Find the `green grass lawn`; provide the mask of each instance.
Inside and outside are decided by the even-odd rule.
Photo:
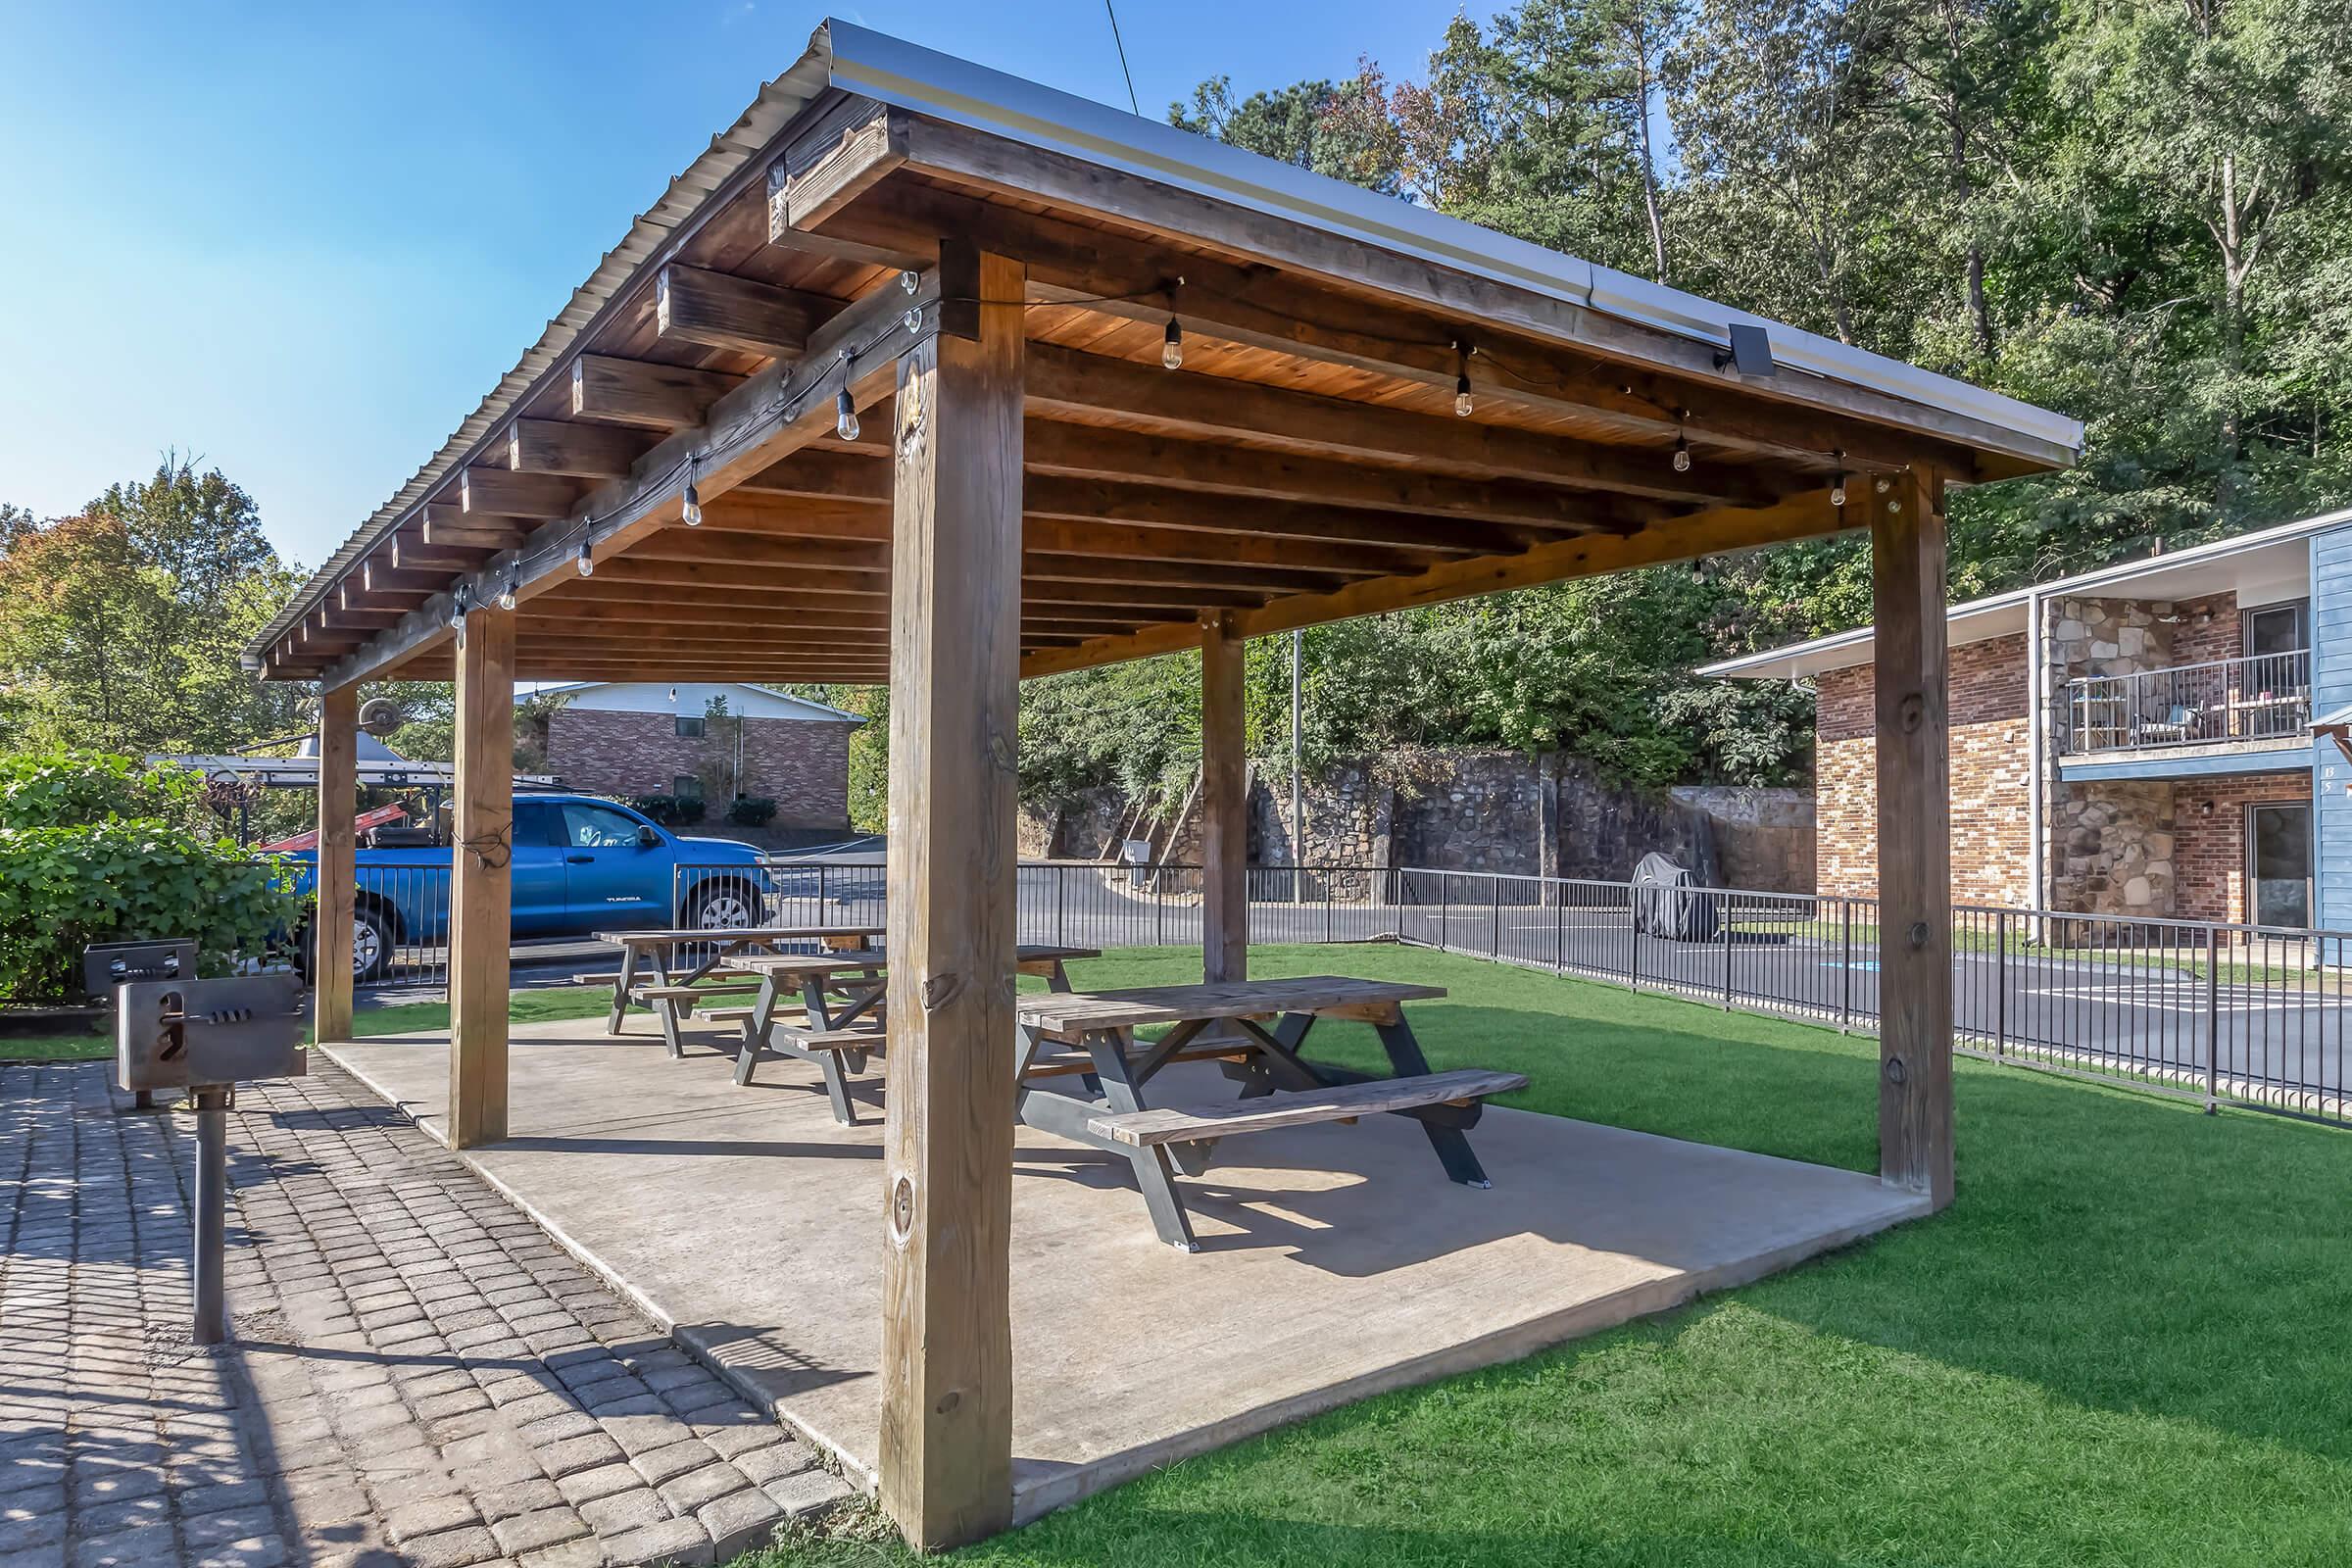
[[[2247,1111],[2209,1118],[2180,1103],[1963,1059],[1958,1063],[1960,1196],[1953,1209],[1788,1274],[1507,1366],[1390,1396],[1175,1466],[958,1556],[1001,1565],[1491,1564],[1805,1565],[2344,1564],[2352,1554],[2352,1135]],[[1435,1064],[1514,1067],[1532,1079],[1519,1105],[1850,1168],[1875,1169],[1875,1044],[1863,1039],[1412,949],[1366,947],[1254,951],[1253,974],[1336,972],[1435,981],[1452,993],[1412,1014]],[[1081,989],[1198,977],[1191,955],[1142,952],[1072,967]],[[869,1540],[806,1541],[751,1559],[765,1565],[898,1561],[904,1554]],[[1361,1026],[1316,1033],[1323,1054],[1370,1062],[1376,1046]]]

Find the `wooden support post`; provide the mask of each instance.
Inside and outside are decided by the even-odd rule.
[[[1954,1188],[1953,1020],[1947,725],[1946,544],[1940,478],[1914,468],[1870,489],[1876,660],[1875,664],[1881,1031],[1880,1139],[1882,1179],[1927,1194],[1938,1209],[1951,1201]]]
[[[317,906],[313,921],[314,1038],[320,1043],[346,1042],[351,1038],[354,983],[353,959],[356,849],[354,820],[358,808],[356,773],[358,684],[321,689],[319,701],[317,875]]]
[[[1201,615],[1202,751],[1203,978],[1212,983],[1244,980],[1247,976],[1248,923],[1247,854],[1248,788],[1244,704],[1245,642],[1235,634],[1232,614],[1219,612]]]
[[[1021,519],[1024,274],[1020,264],[952,241],[943,246],[941,330],[900,360],[896,412],[888,839],[888,1059],[884,1138],[886,1209],[878,1501],[915,1547],[948,1548],[1006,1529],[1012,1516],[1009,1248],[1013,1137],[1016,746]]]
[[[449,977],[451,1010],[448,1137],[453,1148],[466,1149],[505,1138],[508,1126],[514,699],[515,618],[513,612],[487,608],[471,611],[461,633],[456,661],[456,767]]]

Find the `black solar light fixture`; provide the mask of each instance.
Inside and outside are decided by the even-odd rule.
[[[1768,331],[1764,326],[1733,322],[1728,328],[1730,343],[1729,351],[1718,351],[1713,358],[1717,369],[1732,368],[1742,377],[1772,377],[1778,372],[1772,351]]]

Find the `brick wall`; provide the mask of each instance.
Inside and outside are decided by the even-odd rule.
[[[2245,807],[2255,804],[2284,803],[2307,804],[2312,796],[2308,774],[2288,772],[2179,780],[2174,786],[2174,820],[2176,836],[2176,889],[2174,913],[2186,918],[2238,922],[2248,920],[2246,880]]]
[[[679,774],[701,777],[710,808],[710,821],[721,820],[734,766],[734,720],[712,720],[702,738],[678,737],[671,714],[563,708],[549,713],[546,771],[582,792],[610,795],[668,794]],[[848,722],[756,717],[743,719],[743,795],[772,797],[778,802],[777,826],[847,829]]]
[[[1958,901],[2020,904],[2032,901],[2027,796],[2030,782],[2026,637],[2023,633],[1957,646],[1949,655],[1949,704],[1953,894]],[[1877,889],[1874,681],[1868,665],[1826,672],[1818,682],[1816,774],[1818,889],[1825,894],[1875,895]]]

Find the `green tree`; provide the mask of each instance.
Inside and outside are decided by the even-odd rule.
[[[251,498],[215,470],[199,472],[190,462],[169,455],[148,481],[112,486],[78,515],[36,526],[18,512],[0,529],[0,666],[8,692],[0,707],[0,739],[19,747],[93,744],[134,754],[161,750],[224,751],[280,733],[293,722],[299,691],[254,680],[237,663],[242,647],[291,592],[295,581],[263,535]]]

